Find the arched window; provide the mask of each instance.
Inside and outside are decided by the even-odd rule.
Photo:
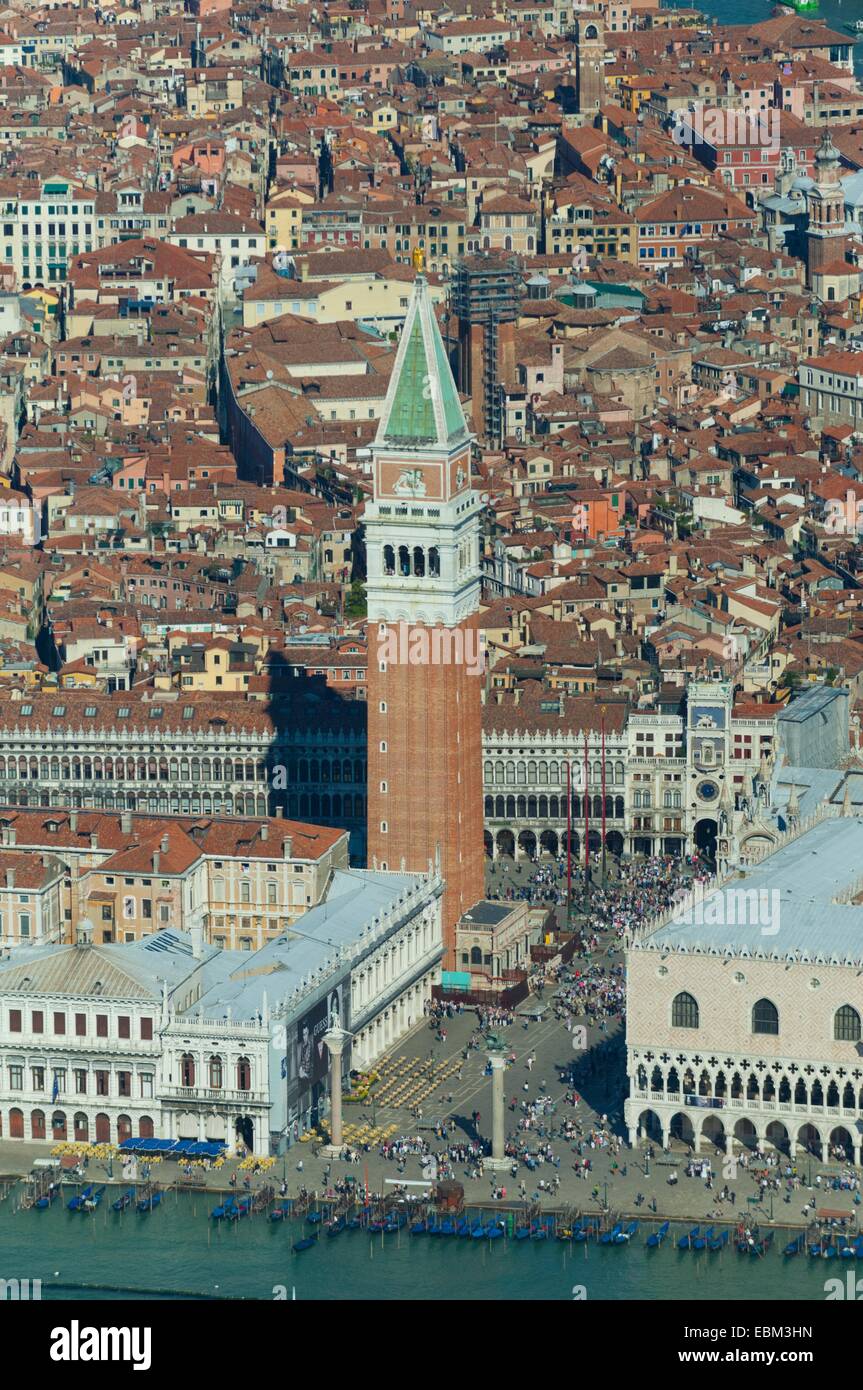
[[[778,1011],[775,1005],[767,999],[761,999],[754,1005],[752,1013],[752,1031],[756,1034],[778,1035],[779,1029],[779,1018]]]
[[[474,946],[471,949],[470,957],[471,956],[471,965],[482,965],[482,952],[480,947]]]
[[[217,1055],[212,1055],[209,1060],[208,1066],[209,1076],[208,1084],[211,1089],[221,1089],[223,1082],[221,1058]]]
[[[399,573],[404,577],[410,576],[410,563],[409,550],[406,545],[399,546]]]
[[[851,1005],[843,1005],[837,1011],[834,1018],[834,1039],[840,1041],[857,1042],[861,1040],[861,1021],[860,1014]]]
[[[383,546],[383,564],[384,574],[392,576],[395,572],[395,556],[394,547],[390,544]]]
[[[195,1062],[194,1057],[190,1054],[183,1054],[181,1061],[181,1086],[189,1088],[195,1086]]]
[[[428,554],[429,574],[432,577],[439,577],[440,573],[440,559],[438,547],[432,546],[429,550]]]
[[[674,999],[672,1005],[672,1027],[696,1029],[699,1027],[699,1010],[697,1002],[693,996],[686,992],[680,992]]]
[[[241,1091],[248,1091],[251,1087],[251,1068],[249,1059],[246,1057],[240,1057],[237,1062],[237,1089]]]
[[[421,577],[425,577],[425,552],[421,546],[415,546],[413,550],[413,572],[415,576]]]

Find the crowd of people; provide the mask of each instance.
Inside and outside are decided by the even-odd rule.
[[[680,859],[670,856],[651,856],[637,861],[628,867],[626,876],[593,890],[590,901],[590,915],[593,922],[619,940],[649,918],[668,909],[677,901],[679,893],[687,891],[697,882],[705,883],[712,877],[712,871],[697,853]]]

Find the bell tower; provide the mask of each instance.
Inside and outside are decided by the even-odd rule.
[[[577,64],[577,96],[578,112],[592,114],[599,110],[605,101],[605,40],[604,23],[601,15],[576,11],[575,20]]]
[[[814,274],[825,266],[845,260],[846,237],[844,193],[840,180],[841,157],[826,129],[815,157],[815,183],[807,192],[808,225],[807,230],[807,280],[811,287]]]
[[[481,758],[481,692],[483,663],[476,620],[480,596],[480,499],[470,486],[471,439],[432,306],[427,281],[420,273],[415,281],[373,450],[373,497],[365,507],[368,617],[368,863],[393,871],[425,872],[437,858],[446,884],[443,921],[448,966],[453,966],[454,927],[462,913],[485,895]]]

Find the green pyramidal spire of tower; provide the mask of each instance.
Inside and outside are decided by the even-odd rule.
[[[468,429],[434,313],[425,278],[420,275],[415,282],[413,294],[404,325],[376,439],[378,445],[448,448],[467,437]]]

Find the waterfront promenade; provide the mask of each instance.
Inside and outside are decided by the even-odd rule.
[[[710,1159],[715,1179],[710,1191],[702,1178],[686,1176],[687,1151],[678,1145],[668,1155],[657,1146],[652,1163],[622,1142],[616,1157],[606,1148],[584,1148],[592,1167],[586,1177],[576,1176],[571,1142],[553,1137],[550,1145],[561,1166],[543,1163],[530,1173],[522,1163],[514,1180],[508,1171],[472,1179],[469,1163],[455,1163],[453,1177],[464,1186],[467,1205],[520,1206],[520,1185],[545,1208],[600,1212],[606,1203],[612,1214],[651,1219],[769,1222],[771,1211],[775,1226],[805,1225],[804,1206],[814,1199],[817,1209],[855,1216],[853,1192],[826,1190],[826,1176],[842,1171],[837,1163],[821,1164],[805,1155],[796,1162],[804,1185],[785,1202],[783,1189],[760,1201],[755,1174],[738,1165],[732,1177],[723,1175],[724,1154],[699,1155]],[[505,1073],[506,1100],[550,1096],[557,1108],[546,1124],[555,1131],[563,1119],[579,1119],[584,1135],[599,1125],[604,1113],[612,1131],[621,1129],[622,1095],[611,1079],[623,1075],[618,1054],[623,1038],[589,1029],[590,1053],[603,1052],[606,1061],[578,1091],[581,1099],[576,1109],[563,1101],[567,1088],[559,1082],[559,1065],[568,1065],[575,1055],[571,1036],[560,1022],[550,1016],[523,1027],[523,1019],[501,1031],[517,1060]],[[345,1104],[345,1122],[368,1120],[381,1128],[396,1124],[398,1135],[426,1137],[434,1151],[490,1134],[491,1078],[485,1075],[486,1053],[482,1046],[463,1063],[461,1081],[454,1078],[424,1104],[420,1121],[408,1112],[366,1102]],[[407,1156],[403,1168],[372,1150],[352,1164],[315,1155],[312,1143],[298,1143],[269,1171],[252,1179],[252,1189],[287,1181],[289,1197],[303,1188],[323,1194],[329,1183],[352,1175],[361,1191],[388,1193],[397,1180],[416,1184],[424,1178],[419,1156]],[[460,1055],[477,1022],[472,1010],[445,1021],[446,1042],[439,1041],[425,1022],[397,1047],[399,1056],[448,1060]],[[0,1175],[27,1174],[35,1157],[46,1157],[51,1146],[5,1140],[0,1143]],[[239,1161],[232,1156],[219,1171],[196,1170],[193,1185],[224,1191]],[[163,1163],[151,1175],[159,1184],[172,1184],[180,1178],[178,1164]],[[104,1164],[91,1161],[86,1179],[106,1179]],[[715,1202],[716,1192],[726,1186],[734,1193],[735,1201]],[[540,1192],[537,1181],[551,1183],[556,1176],[560,1180],[557,1192]],[[433,1127],[439,1120],[447,1123],[447,1140],[435,1138]],[[507,1108],[507,1128],[514,1128],[515,1115]],[[120,1163],[114,1162],[114,1181],[121,1182]],[[499,1188],[506,1188],[506,1199],[492,1197]],[[667,1183],[673,1171],[679,1175],[675,1185]],[[525,1063],[531,1055],[536,1059],[529,1071]],[[235,1190],[242,1194],[242,1173]],[[479,1111],[476,1127],[470,1116]]]

